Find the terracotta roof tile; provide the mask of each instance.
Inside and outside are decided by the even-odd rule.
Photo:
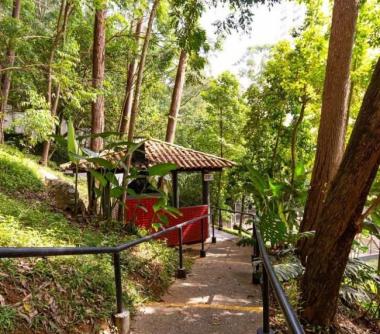
[[[140,166],[137,167],[149,167],[161,163],[173,163],[177,165],[177,169],[185,171],[206,170],[219,170],[225,168],[230,168],[236,165],[234,162],[214,155],[202,152],[176,145],[154,139],[150,139],[142,142],[142,147],[138,150],[143,151],[144,161],[135,162]],[[111,161],[120,161],[126,153],[126,151],[120,151],[116,152],[110,151],[104,151],[100,156]],[[96,168],[93,163],[84,160],[79,163],[79,169],[82,171],[92,168]],[[61,169],[66,170],[75,170],[75,166],[71,163],[61,165]]]

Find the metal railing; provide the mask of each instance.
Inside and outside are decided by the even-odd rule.
[[[206,254],[204,243],[204,229],[205,219],[211,218],[211,214],[207,214],[192,219],[177,225],[162,230],[147,236],[113,247],[0,247],[0,258],[19,258],[42,257],[62,256],[71,255],[111,254],[113,257],[114,275],[116,292],[116,305],[117,313],[120,314],[124,312],[122,297],[123,293],[122,284],[122,273],[121,268],[120,253],[142,243],[147,242],[174,231],[178,231],[178,237],[179,243],[178,247],[179,259],[179,264],[176,275],[179,278],[186,278],[186,271],[183,264],[183,227],[190,225],[200,223],[201,227],[201,243],[200,256],[205,258]]]
[[[205,258],[206,254],[204,241],[204,223],[206,218],[211,218],[212,238],[212,243],[216,242],[214,223],[212,220],[212,214],[197,217],[177,225],[162,230],[147,236],[113,247],[0,247],[0,258],[19,258],[44,257],[74,255],[112,254],[113,258],[117,313],[119,314],[124,312],[122,297],[123,293],[122,284],[122,277],[120,253],[135,246],[158,238],[172,231],[178,231],[178,245],[179,263],[176,275],[179,278],[186,278],[186,271],[183,264],[183,227],[197,223],[201,223],[201,243],[200,256]],[[253,224],[252,235],[254,242],[252,257],[252,262],[261,259],[263,268],[262,273],[261,282],[263,298],[263,327],[256,332],[259,334],[267,334],[271,333],[269,322],[269,283],[272,288],[274,294],[281,308],[287,322],[290,332],[296,334],[304,334],[303,329],[294,311],[290,305],[272,266],[261,235],[259,227]],[[239,213],[231,210],[217,209],[219,212],[224,211],[232,213]],[[253,214],[243,213],[243,214],[254,218]]]
[[[270,328],[270,317],[269,313],[270,303],[270,287],[281,309],[287,323],[290,333],[297,334],[304,334],[303,328],[294,310],[290,304],[282,287],[276,275],[265,246],[259,226],[254,221],[255,215],[248,213],[242,213],[226,209],[216,208],[218,211],[218,217],[221,217],[221,212],[223,211],[236,214],[237,213],[251,217],[253,221],[252,228],[252,238],[254,242],[252,254],[252,260],[254,264],[256,260],[261,260],[262,266],[262,273],[260,281],[262,290],[263,316],[263,327],[257,330],[257,334],[268,334],[273,333]],[[255,279],[255,273],[253,273],[253,282]],[[219,226],[222,227],[219,221]]]

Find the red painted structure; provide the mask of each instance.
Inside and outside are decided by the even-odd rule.
[[[158,198],[156,197],[145,197],[141,198],[128,198],[126,201],[125,218],[127,222],[133,221],[138,227],[145,228],[148,230],[152,230],[152,224],[158,221],[158,218],[154,215],[153,205],[157,202]],[[174,226],[194,218],[209,214],[208,213],[208,205],[199,205],[190,207],[178,208],[182,215],[177,217],[172,217],[171,215],[167,215],[169,222],[168,227]],[[183,228],[183,243],[188,244],[201,242],[201,229],[202,223],[201,222],[188,225]],[[177,230],[164,235],[163,239],[166,239],[169,246],[175,246],[179,243]],[[204,239],[208,239],[208,219],[206,218],[203,223],[203,231]]]

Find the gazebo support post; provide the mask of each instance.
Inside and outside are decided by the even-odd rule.
[[[175,170],[173,171],[172,172],[172,184],[173,192],[172,190],[173,195],[172,202],[173,207],[177,208],[178,210],[179,206],[179,201],[178,176],[178,172],[179,171]]]
[[[208,207],[208,214],[210,214],[210,196],[209,185],[209,181],[205,180],[205,176],[208,172],[207,170],[203,170],[202,173],[202,204],[207,205]],[[202,231],[202,242],[204,241],[203,238],[204,237],[203,232],[203,228],[204,226],[203,221],[201,225]],[[212,239],[212,243],[216,243],[216,239],[213,231]],[[204,257],[206,254],[203,248],[201,251],[201,257]]]

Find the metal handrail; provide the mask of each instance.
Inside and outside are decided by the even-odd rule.
[[[109,247],[0,247],[0,258],[14,258],[37,257],[63,256],[68,255],[79,255],[102,254],[112,254],[117,253],[145,242],[150,241],[170,232],[191,224],[198,222],[203,219],[210,217],[212,215],[202,215],[204,216],[197,217],[182,223],[162,230],[149,235],[117,246]]]
[[[185,226],[191,225],[197,223],[201,223],[201,245],[200,256],[205,258],[206,254],[204,243],[204,220],[207,218],[212,218],[212,214],[207,214],[189,220],[174,226],[163,229],[157,232],[138,239],[127,242],[116,246],[111,247],[0,247],[0,258],[19,258],[42,257],[74,255],[107,254],[113,254],[114,274],[116,293],[117,314],[123,313],[124,309],[122,299],[122,285],[121,272],[120,253],[139,244],[150,241],[173,231],[178,231],[179,241],[179,267],[177,270],[177,277],[182,278],[186,278],[186,271],[183,265],[183,235],[182,231]]]
[[[236,213],[251,217],[253,220],[252,237],[254,241],[252,260],[260,258],[262,262],[262,279],[261,279],[263,306],[263,327],[256,332],[259,334],[268,334],[273,333],[270,328],[269,307],[269,283],[284,315],[290,332],[294,334],[304,334],[304,330],[294,310],[290,304],[280,282],[279,281],[276,275],[268,254],[261,234],[260,227],[254,222],[255,215],[250,213],[241,212],[220,208],[215,208],[215,210],[219,210],[219,216],[221,211],[237,214]]]

